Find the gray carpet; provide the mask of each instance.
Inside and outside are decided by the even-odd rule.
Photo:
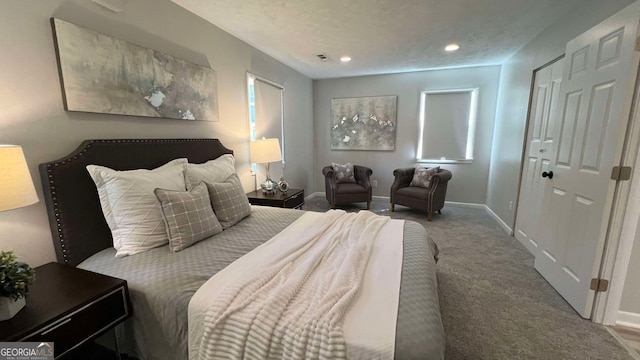
[[[371,209],[374,213],[413,220],[423,224],[441,250],[438,266],[439,299],[447,342],[446,359],[632,359],[627,350],[602,326],[581,318],[545,280],[533,268],[533,257],[515,238],[507,235],[483,209],[451,205],[445,206],[441,215],[434,214],[433,222],[427,222],[425,213],[400,206],[396,206],[396,212],[391,213],[388,200],[375,199]],[[329,210],[329,205],[323,197],[316,196],[307,201],[302,209],[318,211]],[[340,206],[346,211],[357,211],[365,208],[365,203]]]

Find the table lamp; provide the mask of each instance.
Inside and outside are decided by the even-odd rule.
[[[0,145],[0,212],[24,207],[39,202],[32,179],[21,147],[16,145]]]
[[[265,163],[266,169],[266,179],[260,186],[265,194],[274,194],[277,187],[277,183],[272,181],[270,177],[269,166],[270,162],[282,161],[281,151],[279,141],[276,137],[270,139],[266,139],[251,141],[250,144],[250,157],[252,163]]]
[[[0,212],[24,207],[38,202],[38,197],[21,147],[14,145],[0,145]],[[25,296],[28,291],[28,287],[33,281],[33,271],[27,264],[16,262],[14,252],[8,252],[0,251],[4,267],[0,270],[4,282],[16,285],[8,290],[4,288],[0,295],[0,321],[8,320],[18,313],[25,305]],[[7,278],[6,274],[13,274]]]

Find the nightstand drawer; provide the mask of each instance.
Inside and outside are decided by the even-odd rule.
[[[93,302],[88,304],[51,324],[41,329],[36,333],[22,340],[35,342],[42,341],[54,341],[55,356],[57,357],[76,347],[86,340],[96,335],[109,328],[116,323],[128,316],[128,312],[125,287],[121,287]]]
[[[296,208],[301,207],[304,203],[304,192],[301,192],[291,196],[284,200],[284,208]]]

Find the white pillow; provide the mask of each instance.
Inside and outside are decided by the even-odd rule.
[[[154,193],[154,189],[159,188],[180,191],[185,191],[184,170],[188,159],[175,159],[158,168],[151,170],[141,169],[126,171],[118,171],[102,166],[90,165],[86,167],[97,188],[104,216],[112,234],[114,247],[117,252],[115,257],[122,257],[142,252],[168,243],[168,239],[160,205]]]
[[[187,190],[190,190],[203,181],[209,183],[218,183],[223,182],[236,172],[234,166],[235,160],[232,154],[226,154],[202,164],[187,164],[185,172],[185,179]]]

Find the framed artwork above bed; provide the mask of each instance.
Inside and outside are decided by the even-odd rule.
[[[197,65],[152,49],[146,48],[87,29],[59,19],[51,18],[65,110],[70,111],[192,120],[218,121],[217,78],[213,69]]]

